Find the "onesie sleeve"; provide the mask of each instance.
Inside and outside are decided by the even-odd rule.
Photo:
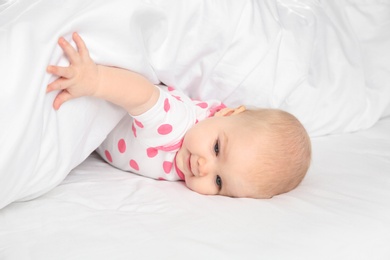
[[[134,118],[132,126],[132,130],[135,138],[149,147],[153,147],[168,151],[180,148],[182,140],[187,130],[195,124],[196,120],[196,113],[194,105],[189,102],[185,102],[183,101],[186,97],[174,95],[167,87],[167,90],[162,90],[162,87],[158,86],[160,93],[158,101],[151,109],[140,115],[136,116],[131,116]]]

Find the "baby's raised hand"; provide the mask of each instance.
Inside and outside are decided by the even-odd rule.
[[[63,103],[69,100],[83,96],[92,96],[95,94],[98,87],[99,79],[99,71],[98,67],[89,56],[88,50],[83,40],[77,33],[73,33],[72,37],[77,46],[77,50],[62,37],[58,41],[59,46],[61,47],[68,58],[70,63],[68,67],[55,66],[51,65],[47,67],[47,72],[60,77],[47,86],[47,92],[55,90],[61,90],[60,92],[56,97],[53,104],[54,109],[58,110]]]

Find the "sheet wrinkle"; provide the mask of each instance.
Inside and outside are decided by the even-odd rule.
[[[9,12],[13,11],[12,8],[14,8],[14,10],[19,7],[22,8],[24,7],[24,6],[20,4],[20,1],[14,0],[9,0],[4,4],[6,5],[2,6],[0,4],[0,13],[5,18],[7,14],[7,12]],[[28,7],[20,12],[16,13],[15,11],[15,16],[11,16],[13,17],[10,19],[1,19],[2,17],[0,16],[0,28],[3,26],[8,25],[6,24],[11,23],[16,20],[17,20],[17,18],[21,16],[27,12],[35,5],[42,0],[35,0],[35,2],[30,4]]]
[[[4,0],[0,2],[0,13],[7,10],[7,8],[9,8],[14,4],[15,4],[16,1],[14,0]]]
[[[219,65],[224,65],[227,53],[228,53],[229,47],[233,44],[234,38],[237,33],[239,29],[239,25],[242,21],[245,10],[245,7],[251,3],[254,4],[258,3],[257,2],[253,2],[247,1],[244,7],[243,6],[238,19],[236,23],[235,22],[235,27],[232,34],[227,37],[227,42],[226,46],[219,57],[210,71],[209,75],[205,77],[206,81],[210,80],[210,74],[214,74],[218,75]],[[221,90],[225,90],[225,87],[221,85],[219,85],[215,86]],[[224,100],[228,98],[232,94],[225,96],[222,99]],[[238,87],[241,85],[242,81],[246,80],[245,79],[244,77],[241,82],[238,83]],[[254,9],[253,11],[257,10],[258,9]],[[229,64],[225,64],[228,65],[229,67]]]

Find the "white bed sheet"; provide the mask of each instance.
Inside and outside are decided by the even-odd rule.
[[[269,200],[237,199],[215,196],[203,196],[190,191],[180,182],[157,181],[120,171],[104,163],[95,153],[72,172],[59,186],[40,198],[27,202],[12,203],[0,211],[0,259],[344,259],[390,259],[390,138],[390,117],[381,120],[373,128],[356,133],[313,138],[313,162],[307,177],[296,190]]]

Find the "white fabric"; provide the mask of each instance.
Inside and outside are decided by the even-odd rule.
[[[131,117],[130,115],[124,117],[115,127],[100,146],[96,150],[100,156],[112,165],[120,169],[156,179],[173,181],[184,180],[184,175],[176,166],[175,160],[177,152],[181,146],[185,133],[194,125],[199,121],[203,120],[212,114],[217,110],[223,108],[221,102],[216,100],[202,101],[191,100],[181,91],[171,87],[159,86],[160,97],[154,106],[143,114]],[[166,132],[162,126],[168,127]]]
[[[101,141],[124,113],[102,102],[85,98],[69,102],[57,113],[50,108],[55,94],[45,95],[45,86],[53,79],[44,71],[48,64],[66,64],[66,60],[56,42],[60,35],[69,39],[73,31],[79,32],[89,46],[92,58],[99,63],[131,69],[142,73],[155,83],[161,82],[183,89],[193,97],[201,99],[218,98],[230,106],[245,103],[249,105],[283,108],[295,114],[314,136],[353,131],[370,127],[383,115],[390,99],[390,47],[390,2],[381,0],[339,0],[317,1],[265,0],[261,1],[241,0],[193,0],[189,1],[169,0],[71,0],[67,1],[45,0],[20,0],[1,3],[0,16],[0,116],[1,120],[0,137],[1,152],[0,163],[0,208],[12,201],[36,197],[58,184],[74,166],[78,165]]]
[[[13,203],[0,211],[0,259],[46,259],[71,260],[141,259],[287,259],[291,260],[312,259],[320,260],[373,259],[390,259],[390,203],[390,117],[382,120],[371,129],[357,133],[314,138],[312,167],[301,185],[292,192],[275,197],[269,200],[237,199],[219,196],[204,196],[187,189],[182,182],[157,181],[121,171],[110,166],[94,154],[79,166],[57,187],[40,198],[25,203]]]

